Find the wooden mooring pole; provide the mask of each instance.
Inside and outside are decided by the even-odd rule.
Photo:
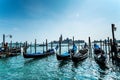
[[[92,57],[92,53],[91,44],[91,38],[89,36],[89,56]]]
[[[51,49],[53,49],[53,42],[51,40]]]
[[[102,50],[102,40],[100,40],[100,47]]]
[[[59,39],[59,54],[61,54],[61,41]]]
[[[5,41],[5,34],[3,34],[3,40],[2,47],[4,47]]]
[[[59,39],[59,54],[61,54],[61,48],[62,38],[62,34]]]
[[[107,40],[105,38],[105,50],[106,54],[108,54],[107,51]]]
[[[75,44],[74,41],[74,35],[73,38],[73,46]]]
[[[26,40],[24,48],[25,53],[27,53],[27,44],[28,46],[27,42]]]
[[[48,43],[46,38],[46,52],[48,49]]]
[[[110,44],[111,48],[110,53],[110,57],[114,58],[113,57],[113,48],[112,50],[113,43],[111,38],[110,40]]]
[[[43,43],[43,54],[44,52],[44,41]]]
[[[110,53],[111,55],[110,46],[110,40],[108,36],[108,49],[109,61],[110,59]]]
[[[111,24],[112,30],[113,43],[114,48],[115,58],[117,57],[117,50],[116,41],[115,37],[114,32],[116,29],[115,24]]]
[[[68,53],[69,51],[69,39],[68,41]]]
[[[103,50],[105,50],[105,40],[103,40],[102,44],[103,42]]]
[[[32,53],[32,43],[31,41],[30,48],[30,53]]]
[[[10,43],[10,52],[12,52],[12,40]]]
[[[36,43],[37,43],[35,38],[35,48],[34,46],[35,50],[35,55],[36,53]]]

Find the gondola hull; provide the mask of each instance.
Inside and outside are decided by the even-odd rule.
[[[29,54],[23,53],[23,57],[26,58],[40,58],[44,57],[55,54],[54,50],[50,50],[52,51],[48,51],[43,53],[39,53]]]
[[[103,50],[94,49],[94,58],[98,65],[99,64],[101,66],[106,66],[106,55],[105,55]]]
[[[17,56],[21,54],[22,53],[17,53],[5,52],[0,52],[0,58],[5,58]]]
[[[73,62],[77,62],[82,61],[88,57],[88,50],[86,49],[87,50],[82,50],[77,53],[73,55],[72,56],[72,60]]]
[[[98,58],[98,56],[94,56],[95,61],[101,66],[106,66],[106,58],[105,57],[101,58]]]
[[[77,56],[73,56],[72,59],[73,62],[77,62],[82,61],[88,57],[88,54],[84,54],[84,55]],[[79,54],[81,53],[76,53]]]
[[[57,61],[58,60],[70,60],[71,59],[71,55],[70,50],[69,52],[65,52],[61,54],[56,54]]]
[[[57,54],[56,53],[57,60],[69,60],[70,59],[70,55],[66,56],[61,55]]]

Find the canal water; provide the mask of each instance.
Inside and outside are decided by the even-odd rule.
[[[66,61],[58,61],[55,54],[47,57],[46,58],[38,59],[27,59],[23,58],[22,54],[20,55],[15,57],[7,58],[0,59],[0,80],[120,80],[120,67],[119,65],[115,65],[109,64],[109,68],[104,69],[99,66],[95,61],[94,58],[88,58],[85,60],[76,64],[71,61],[72,60]],[[67,51],[67,47],[63,46],[62,48],[62,52]],[[42,51],[43,48],[41,47],[42,48],[37,48],[37,51]],[[29,52],[30,52],[29,48],[28,51]],[[34,51],[33,49],[32,51]]]

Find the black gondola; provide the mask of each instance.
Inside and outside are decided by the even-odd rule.
[[[72,54],[76,53],[77,49],[77,46],[74,44],[72,49],[69,49],[68,52],[67,52],[60,54],[56,54],[57,60],[67,60],[71,59]]]
[[[69,60],[70,58],[70,52],[66,52],[62,54],[56,54],[57,60]]]
[[[21,53],[21,48],[12,48],[11,51],[11,53]]]
[[[3,50],[1,47],[0,52],[0,58],[5,58],[17,56],[21,54],[20,52],[16,53],[17,52],[8,51],[10,50],[5,51],[3,47]]]
[[[72,55],[72,61],[74,62],[78,62],[83,60],[87,58],[88,56],[88,49],[81,49],[83,50],[79,50],[79,52],[75,54]]]
[[[71,59],[71,55],[72,53],[76,53],[77,49],[77,47],[74,43],[74,36],[73,39],[73,48],[71,49],[69,49],[69,40],[68,43],[68,51],[67,52],[61,53],[61,48],[62,38],[62,34],[59,39],[59,54],[56,54],[57,60],[70,60]],[[58,44],[56,47],[56,52],[58,48]]]
[[[113,56],[112,59],[118,61],[116,62],[120,62],[120,54],[118,52],[117,56]]]
[[[98,45],[94,44],[94,58],[97,63],[101,66],[103,67],[106,66],[106,56],[103,50],[101,48],[100,49]]]
[[[35,53],[26,53],[27,51],[27,41],[24,48],[23,57],[26,58],[41,58],[46,57],[50,55],[55,54],[55,52],[53,48],[51,46],[51,49],[48,49],[47,38],[46,41],[46,51],[44,51],[44,46],[43,47],[43,52],[36,52],[36,38],[35,41]],[[31,50],[31,47],[32,43],[31,43],[30,48]],[[44,41],[43,44],[44,45]]]
[[[55,54],[54,49],[51,49],[47,50],[47,51],[42,53],[38,52],[39,53],[34,53],[30,54],[23,52],[23,57],[26,58],[40,58],[45,57],[50,55]]]

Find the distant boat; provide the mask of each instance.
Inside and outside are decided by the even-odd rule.
[[[51,55],[55,53],[54,49],[50,49],[45,52],[41,53],[42,52],[32,53],[33,54],[23,52],[23,57],[26,58],[40,58],[45,57]]]

